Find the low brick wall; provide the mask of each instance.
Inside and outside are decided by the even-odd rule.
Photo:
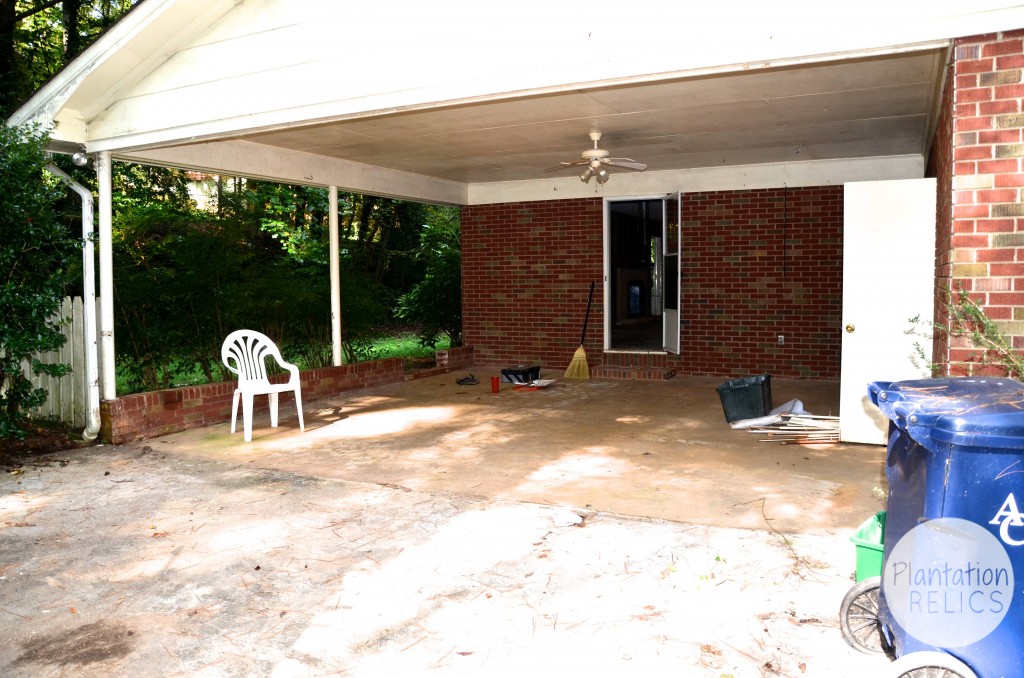
[[[121,444],[230,420],[232,399],[236,381],[228,381],[131,395],[101,402],[101,439],[108,443]],[[443,365],[414,373],[406,374],[403,359],[396,358],[309,370],[300,373],[301,389],[304,405],[316,400],[327,398],[342,392],[386,384],[463,368],[473,364],[473,347],[462,347],[448,350],[446,357],[438,356]],[[285,393],[280,396],[279,410],[284,417],[294,405],[293,394]],[[267,412],[267,398],[257,398],[256,412]],[[273,382],[286,381],[288,374],[272,377]]]

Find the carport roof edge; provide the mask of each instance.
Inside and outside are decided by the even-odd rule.
[[[845,159],[900,158],[926,153],[944,68],[944,49],[955,36],[1024,26],[1024,9],[1015,3],[987,0],[964,10],[955,2],[870,3],[838,10],[797,2],[774,8],[761,19],[732,26],[726,43],[715,22],[739,12],[737,2],[653,20],[644,17],[644,2],[625,18],[601,1],[587,13],[545,6],[546,25],[528,34],[515,34],[530,17],[504,17],[502,27],[475,3],[459,2],[438,12],[387,2],[353,11],[322,0],[293,4],[272,0],[258,4],[228,0],[145,0],[24,104],[10,120],[56,122],[55,139],[159,164],[181,163],[212,145],[241,139],[292,162],[319,157],[321,174],[286,172],[269,162],[260,176],[462,204],[505,187],[530,195],[573,197],[598,193],[573,177],[543,177],[543,168],[578,155],[589,129],[601,129],[614,154],[643,159],[662,180],[631,181],[649,192],[652,184],[679,185],[679,171]],[[321,44],[336,31],[339,17],[371,22],[390,15],[387,55],[362,45]],[[678,40],[674,50],[606,47],[637,29]],[[225,54],[260,57],[246,72],[224,68]],[[875,67],[893,75],[874,90],[851,81],[867,79]],[[822,66],[805,77],[815,88],[778,74],[805,66]],[[840,121],[829,118],[859,102],[872,104]],[[361,49],[366,57],[357,69],[336,70]],[[683,81],[699,84],[661,90],[659,85]],[[629,100],[634,93],[649,97],[633,110]],[[928,55],[926,61],[897,58],[907,54]],[[631,175],[621,175],[620,190],[628,190]],[[229,163],[206,170],[238,171]],[[392,176],[400,190],[385,190]],[[445,21],[461,11],[462,22]]]

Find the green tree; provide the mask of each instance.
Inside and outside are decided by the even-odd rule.
[[[392,291],[392,300],[418,281],[422,275],[422,266],[416,257],[422,225],[427,221],[429,205],[369,195],[344,194],[339,196],[340,234],[343,242],[341,254],[350,258],[354,267]]]
[[[229,183],[234,190],[227,190],[223,181],[219,182],[213,193],[217,201],[216,209],[219,216],[251,221],[270,239],[278,245],[266,244],[273,249],[279,249],[298,262],[317,263],[327,265],[329,258],[327,233],[328,209],[327,189],[312,187],[272,183],[234,177]]]
[[[16,107],[104,31],[141,0],[0,0],[0,117],[6,118]]]
[[[435,207],[431,210],[429,222],[423,226],[417,256],[425,266],[425,273],[422,280],[414,285],[410,291],[400,297],[397,312],[400,317],[418,325],[420,329],[420,343],[425,346],[435,347],[439,335],[443,333],[448,337],[452,346],[462,346],[461,289],[461,259],[459,211],[453,208]]]
[[[114,209],[119,212],[156,203],[186,212],[194,209],[196,205],[189,191],[190,179],[187,172],[179,169],[149,166],[131,163],[115,162],[112,167],[113,179],[113,195]],[[95,174],[92,170],[80,174],[88,175],[81,183],[95,187]]]
[[[26,436],[25,424],[29,412],[45,402],[48,393],[43,389],[34,389],[22,367],[22,362],[29,362],[33,373],[61,376],[69,370],[66,365],[41,363],[36,354],[58,348],[65,342],[57,323],[50,319],[59,309],[69,270],[80,244],[59,222],[54,206],[59,197],[59,191],[44,170],[47,160],[43,150],[48,142],[46,134],[37,129],[19,130],[0,121],[0,423],[0,439]]]
[[[228,378],[220,362],[220,345],[226,333],[243,327],[262,331],[275,339],[287,355],[304,354],[307,367],[315,361],[308,347],[327,341],[329,334],[329,282],[322,265],[304,263],[288,255],[275,239],[260,229],[258,220],[237,218],[158,201],[143,205],[128,204],[116,216],[114,238],[116,335],[118,339],[118,361],[130,391],[175,387],[178,375],[198,369],[204,382]]]

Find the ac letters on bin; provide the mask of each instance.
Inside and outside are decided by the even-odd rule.
[[[1024,527],[1024,515],[1019,510],[1014,495],[1010,493],[997,513],[989,523],[993,525],[1000,525],[1000,537],[1005,544],[1012,546],[1019,546],[1024,545],[1024,539],[1013,539],[1010,535],[1009,527]]]

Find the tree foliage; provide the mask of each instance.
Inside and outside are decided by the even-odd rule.
[[[400,297],[397,312],[399,316],[416,324],[420,329],[420,343],[425,346],[436,346],[438,335],[443,334],[447,336],[452,346],[462,346],[461,297],[461,261],[460,226],[457,209],[437,207],[433,209],[430,221],[423,227],[417,257],[424,265],[425,271],[422,280],[414,285],[410,291]]]
[[[6,118],[16,107],[104,31],[141,0],[0,0],[0,117]]]
[[[226,378],[220,360],[220,343],[229,332],[245,326],[300,345],[326,323],[327,284],[314,268],[304,267],[280,253],[260,248],[261,233],[250,223],[166,204],[157,203],[130,208],[118,216],[115,252],[117,325],[115,330],[123,366],[127,369],[132,390],[172,387],[171,377],[183,363],[199,367],[207,382]]]
[[[243,327],[260,330],[277,340],[284,353],[309,368],[330,364],[328,203],[326,189],[268,183],[245,179],[191,176],[160,176],[159,186],[153,185],[149,169],[119,164],[115,166],[115,275],[118,360],[130,391],[174,387],[173,376],[187,366],[196,366],[206,381],[224,378],[219,355],[220,340],[231,330]],[[339,195],[343,351],[350,362],[371,357],[365,348],[370,337],[394,328],[396,321],[395,301],[422,280],[425,269],[433,269],[432,286],[443,282],[438,255],[450,264],[455,254],[455,304],[458,299],[457,210],[353,194]],[[439,332],[461,333],[457,326],[410,312],[401,318],[408,322],[430,321],[431,342]],[[199,208],[189,194],[189,182],[208,182],[213,202]],[[423,246],[431,247],[431,256],[419,253]],[[428,305],[426,285],[419,296]]]
[[[59,348],[65,339],[51,318],[59,309],[69,270],[80,243],[59,223],[54,206],[60,193],[43,171],[47,161],[43,151],[48,139],[39,129],[18,130],[0,121],[0,422],[0,439],[25,436],[24,424],[28,413],[45,402],[48,393],[43,389],[34,389],[22,367],[23,362],[29,363],[33,373],[60,376],[67,372],[67,365],[41,363],[35,355]]]

